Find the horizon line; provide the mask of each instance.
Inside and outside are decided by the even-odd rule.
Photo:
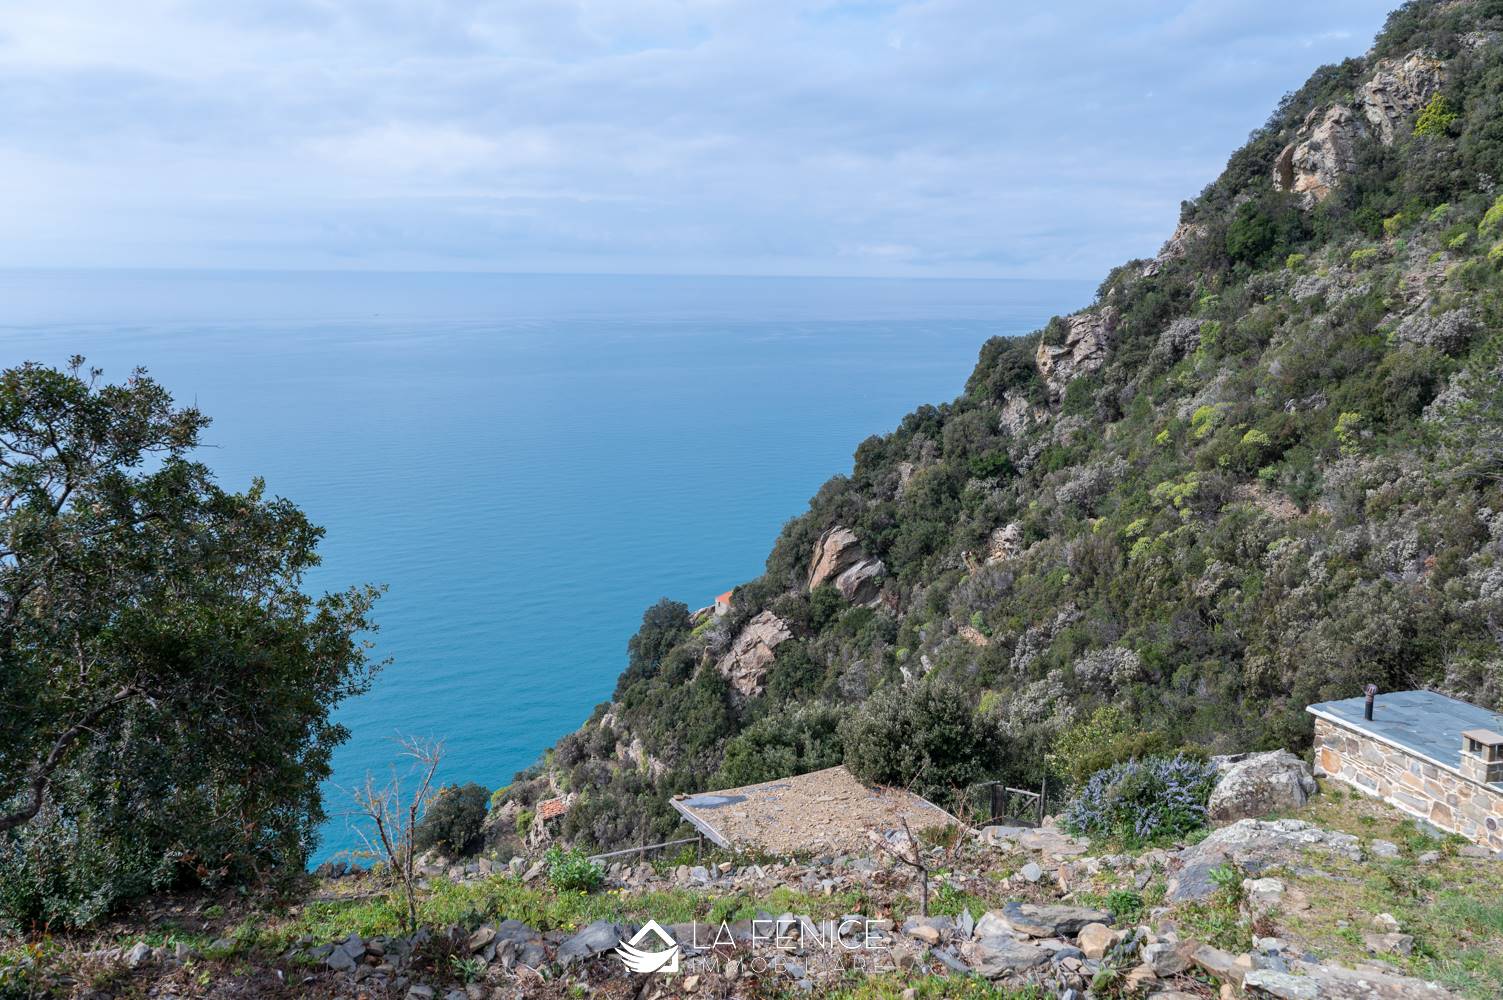
[[[1046,277],[834,274],[797,274],[732,272],[586,271],[542,271],[483,269],[408,268],[267,267],[263,266],[219,267],[116,265],[0,265],[0,273],[76,273],[80,272],[152,274],[383,275],[463,275],[504,277],[683,278],[762,280],[774,279],[824,281],[864,281],[1065,283],[1100,282],[1100,277]]]

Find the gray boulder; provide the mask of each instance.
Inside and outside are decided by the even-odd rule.
[[[876,603],[880,597],[885,565],[878,559],[864,559],[843,572],[835,580],[835,587],[848,602],[859,605],[868,605]]]
[[[596,920],[560,944],[557,953],[558,962],[566,967],[580,961],[584,961],[615,949],[624,936],[624,930],[621,926],[606,920]]]
[[[982,829],[977,836],[982,842],[990,846],[1028,850],[1051,858],[1083,855],[1089,851],[1089,842],[1050,826],[1035,828],[1008,826],[989,826]]]
[[[1251,755],[1229,765],[1210,796],[1208,810],[1211,820],[1223,823],[1301,808],[1318,789],[1306,763],[1284,749],[1270,752]]]
[[[1042,948],[1007,937],[994,937],[968,942],[961,948],[961,956],[972,971],[993,979],[1049,963],[1049,953]]]
[[[336,971],[353,971],[358,963],[343,948],[335,948],[325,960],[325,965],[330,969]]]
[[[1112,918],[1108,912],[1083,907],[1064,905],[1039,905],[1027,903],[1009,902],[999,911],[990,911],[978,926],[977,933],[981,934],[988,917],[999,916],[1001,921],[1014,932],[1035,938],[1060,937],[1075,937],[1086,925],[1094,923],[1111,924]]]

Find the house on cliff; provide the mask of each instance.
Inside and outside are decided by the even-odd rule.
[[[1315,717],[1315,770],[1318,775],[1339,780],[1447,831],[1454,832],[1493,850],[1503,850],[1503,716],[1464,701],[1425,691],[1400,691],[1367,698],[1359,697],[1310,705],[1306,710]]]

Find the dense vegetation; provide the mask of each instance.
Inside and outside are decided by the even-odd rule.
[[[752,781],[847,760],[866,776],[904,782],[923,769],[929,788],[983,776],[1067,784],[1115,761],[1188,744],[1214,751],[1307,744],[1307,703],[1356,694],[1369,681],[1387,689],[1431,686],[1495,707],[1503,696],[1498,630],[1503,619],[1503,400],[1499,386],[1503,267],[1503,1],[1409,4],[1394,13],[1369,56],[1322,68],[1286,99],[1197,199],[1185,203],[1172,252],[1117,268],[1102,283],[1089,315],[1115,319],[1100,363],[1051,388],[1034,355],[1071,335],[1064,319],[1027,338],[989,340],[960,398],[913,411],[893,433],[860,444],[851,475],[832,478],[778,537],[762,577],[736,589],[729,615],[696,625],[683,605],[663,603],[646,614],[613,700],[543,762],[559,784],[582,793],[565,826],[567,836],[607,845],[672,831],[666,796],[718,781]],[[1384,141],[1368,129],[1328,197],[1312,205],[1274,182],[1274,163],[1313,111],[1357,101],[1382,60],[1417,53],[1444,61],[1444,84]],[[816,542],[832,526],[847,527],[886,568],[881,601],[849,605],[832,586],[805,587]],[[768,609],[791,626],[759,693],[742,698],[714,666],[748,622]],[[1068,757],[1101,707],[1113,706],[1106,749],[1085,762]],[[941,709],[944,732],[915,743],[913,714]],[[508,794],[523,801],[542,793],[526,773]],[[1014,544],[996,558],[993,534],[1008,525]]]
[[[139,371],[122,384],[104,384],[77,359],[67,371],[26,364],[0,373],[0,923],[62,925],[88,922],[131,896],[174,884],[237,885],[303,870],[322,812],[319,791],[333,748],[348,735],[328,718],[335,703],[367,686],[372,670],[361,638],[375,593],[365,588],[312,600],[299,587],[322,533],[291,502],[266,496],[259,481],[244,493],[225,493],[190,455],[207,420],[197,410],[175,408],[166,391]]]
[[[413,831],[414,846],[419,851],[437,850],[452,855],[465,854],[479,845],[491,792],[483,786],[472,782],[462,785],[453,784],[444,786],[427,802],[420,819]]]

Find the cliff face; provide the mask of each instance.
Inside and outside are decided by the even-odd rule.
[[[1304,705],[1380,687],[1430,686],[1494,707],[1503,695],[1503,405],[1498,380],[1503,309],[1503,15],[1503,4],[1449,0],[1401,7],[1367,56],[1317,71],[1232,158],[1222,176],[1184,206],[1180,225],[1155,259],[1129,262],[1106,277],[1092,306],[1027,338],[990,340],[959,399],[915,410],[894,433],[860,444],[852,476],[833,478],[777,539],[764,576],[737,589],[730,613],[696,628],[666,605],[649,613],[614,701],[558,746],[548,762],[554,781],[580,793],[563,835],[605,845],[670,832],[667,796],[723,777],[840,762],[839,721],[879,688],[945,679],[964,688],[1010,762],[1002,777],[1037,783],[1061,734],[1108,702],[1143,730],[1222,751],[1308,742]]]

